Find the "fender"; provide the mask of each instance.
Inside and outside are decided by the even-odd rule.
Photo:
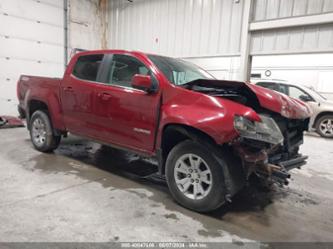
[[[183,125],[175,124],[171,124],[173,125],[168,125],[165,129],[172,126],[172,130],[175,130],[189,138],[193,141],[199,144],[203,145],[211,152],[213,156],[220,166],[225,165],[227,167],[221,167],[221,169],[223,176],[226,190],[225,197],[227,201],[230,201],[228,197],[232,196],[240,190],[245,184],[245,174],[241,162],[238,158],[233,157],[233,152],[229,146],[221,146],[217,144],[212,143],[209,139],[213,140],[213,137],[207,137],[207,134],[202,133],[202,135],[195,130],[191,131],[191,127],[186,127]],[[163,151],[158,149],[157,159],[158,157],[159,174],[164,176],[166,159],[163,155]],[[223,155],[223,157],[220,156]]]
[[[251,108],[226,99],[220,99],[205,95],[193,92],[191,95],[181,96],[174,97],[171,101],[162,105],[161,110],[161,116],[157,142],[157,148],[161,147],[161,141],[163,132],[166,126],[173,124],[186,125],[184,126],[192,127],[206,134],[213,139],[216,144],[224,144],[239,136],[233,125],[235,115],[245,116],[252,120],[260,120],[256,112]],[[190,97],[194,95],[194,99]]]
[[[27,122],[30,117],[29,112],[30,114],[29,105],[30,107],[30,102],[34,100],[39,101],[43,103],[47,106],[49,112],[53,127],[58,130],[65,130],[65,128],[62,116],[62,110],[61,105],[59,101],[59,97],[57,96],[56,92],[51,91],[47,88],[38,88],[38,93],[33,90],[35,88],[32,88],[27,91],[24,102],[25,104],[26,113],[28,113],[27,118]]]

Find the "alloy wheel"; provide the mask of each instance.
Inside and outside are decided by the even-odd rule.
[[[200,200],[208,195],[212,187],[213,182],[211,170],[209,166],[200,156],[193,154],[184,154],[177,160],[175,166],[174,171],[174,175],[175,181],[179,190],[187,197],[193,200]]]
[[[34,143],[38,146],[43,146],[46,140],[46,126],[44,122],[39,118],[36,118],[33,122],[31,129],[32,129],[32,136]]]
[[[328,118],[323,120],[322,120],[319,126],[320,131],[326,136],[332,136],[333,134],[333,120]]]

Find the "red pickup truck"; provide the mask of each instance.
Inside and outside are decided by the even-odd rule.
[[[158,161],[158,171],[161,176],[165,176],[170,191],[175,200],[185,207],[202,212],[210,211],[219,207],[227,201],[252,179],[259,182],[287,184],[288,170],[305,165],[307,157],[299,154],[299,147],[303,141],[303,131],[307,129],[311,112],[306,104],[282,94],[261,87],[243,82],[218,80],[202,69],[183,60],[156,55],[119,50],[82,51],[73,56],[62,79],[22,75],[19,80],[17,90],[20,113],[26,117],[33,145],[38,151],[49,152],[57,148],[62,137],[69,132],[114,147],[131,151],[144,156],[155,157]]]

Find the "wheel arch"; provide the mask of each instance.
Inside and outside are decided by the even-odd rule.
[[[206,141],[209,143],[216,144],[215,140],[211,136],[204,132],[198,129],[188,125],[177,123],[171,123],[165,125],[162,130],[161,134],[161,138],[160,145],[158,150],[159,164],[159,172],[164,175],[165,169],[165,165],[166,159],[169,153],[173,147],[183,141],[187,140],[200,141],[198,140]]]
[[[161,175],[165,175],[166,160],[172,148],[181,142],[187,140],[191,140],[200,144],[207,148],[213,155],[220,165],[223,165],[223,161],[226,165],[226,167],[222,167],[223,177],[225,182],[225,186],[227,190],[227,195],[232,196],[240,190],[245,184],[245,173],[241,162],[239,157],[235,156],[232,147],[226,143],[221,145],[216,143],[214,139],[206,133],[196,128],[187,125],[179,124],[170,124],[165,126],[162,133],[161,149],[161,153],[162,161],[159,157],[159,172]]]
[[[27,102],[26,106],[26,110],[27,116],[26,114],[27,123],[27,127],[29,130],[29,121],[33,113],[38,110],[42,110],[47,111],[53,128],[55,133],[59,134],[63,133],[67,130],[66,129],[64,125],[62,111],[57,99],[56,99],[51,96],[49,99],[41,99],[37,97],[31,97]]]
[[[324,111],[320,113],[315,117],[315,119],[313,125],[314,129],[315,128],[317,123],[320,118],[326,115],[333,115],[333,111]]]
[[[30,128],[30,134],[31,140],[35,148],[39,151],[48,153],[52,151],[57,148],[61,140],[61,135],[53,128],[50,116],[46,109],[44,104],[35,102],[33,106],[37,106],[35,109],[31,111],[31,116],[29,124]],[[37,119],[39,121],[36,123]]]
[[[28,106],[26,115],[27,121],[27,126],[29,130],[30,128],[30,122],[29,122],[34,112],[36,112],[38,110],[44,110],[48,112],[49,112],[49,108],[47,104],[43,101],[36,99],[30,99],[27,106],[27,108]],[[51,120],[51,117],[50,118]]]

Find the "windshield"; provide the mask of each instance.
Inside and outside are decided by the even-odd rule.
[[[310,93],[314,98],[318,99],[327,100],[326,98],[319,93],[317,92],[313,89],[307,86],[304,86]]]
[[[214,77],[199,67],[191,63],[178,59],[161,56],[152,55],[148,55],[148,57],[157,67],[165,76],[170,82],[176,85],[182,85],[195,80],[200,79],[214,79]]]

